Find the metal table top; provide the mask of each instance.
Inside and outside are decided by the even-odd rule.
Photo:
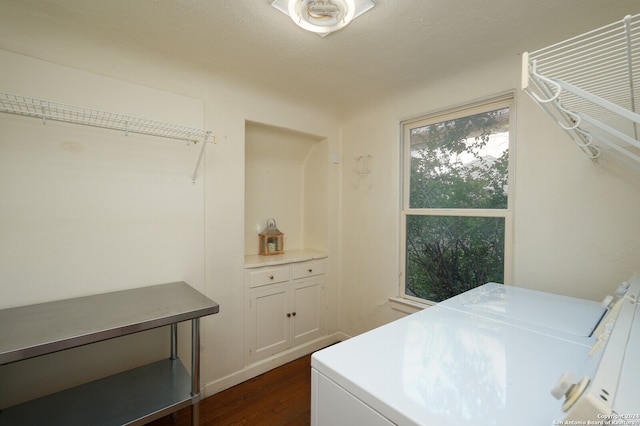
[[[133,333],[214,314],[219,311],[219,305],[184,282],[177,282],[108,293],[5,309],[0,310],[0,365]]]

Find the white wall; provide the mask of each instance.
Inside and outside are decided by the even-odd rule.
[[[602,167],[595,167],[570,140],[526,94],[519,90],[520,56],[513,55],[479,66],[475,66],[373,106],[365,111],[359,111],[343,123],[343,155],[345,162],[364,154],[372,155],[372,173],[358,183],[348,164],[344,165],[342,225],[341,310],[342,330],[351,335],[361,333],[396,316],[386,298],[398,294],[399,252],[398,214],[400,189],[399,172],[399,121],[410,117],[447,108],[516,89],[516,141],[514,235],[514,285],[599,300],[640,267],[640,223],[635,216],[640,207],[640,176],[637,172],[612,164]]]
[[[11,306],[185,279],[197,288],[204,289],[204,185],[201,178],[193,184],[191,177],[197,163],[198,149],[184,142],[70,124],[5,114],[0,114],[0,188],[1,196],[0,221],[3,227],[3,237],[0,243],[0,282],[13,284],[4,290],[0,307]],[[0,51],[0,91],[156,120],[163,120],[199,128],[203,126],[204,105],[202,101]]]
[[[186,146],[161,142],[151,151],[124,151],[111,145],[101,151],[89,149],[90,144],[101,144],[101,130],[48,123],[44,127],[38,120],[2,115],[3,132],[11,122],[11,133],[21,135],[25,125],[33,129],[32,144],[15,148],[10,134],[0,142],[3,154],[17,149],[29,151],[21,155],[25,160],[4,170],[3,175],[24,189],[9,191],[4,182],[2,200],[4,206],[20,205],[24,196],[41,203],[47,201],[60,218],[68,213],[64,200],[54,192],[42,199],[46,190],[31,182],[45,180],[63,193],[75,193],[77,202],[90,204],[100,201],[93,211],[102,209],[100,235],[113,238],[112,244],[102,247],[99,254],[88,251],[79,257],[58,255],[65,262],[59,265],[55,284],[38,278],[46,277],[51,259],[31,256],[12,256],[11,276],[23,280],[18,284],[4,276],[0,283],[2,302],[5,306],[178,280],[188,281],[220,304],[220,313],[202,321],[202,384],[215,390],[217,381],[243,370],[244,296],[243,285],[244,245],[244,165],[245,121],[255,121],[308,134],[323,135],[332,152],[338,150],[338,122],[332,115],[308,106],[227,82],[214,76],[155,58],[123,51],[118,53],[117,62],[126,66],[113,67],[114,56],[108,47],[89,45],[68,46],[68,55],[52,54],[45,40],[25,40],[21,46],[13,46],[40,60],[2,50],[3,91],[45,98],[59,93],[77,96],[63,101],[85,105],[92,99],[112,98],[108,87],[86,86],[74,76],[88,72],[88,81],[101,81],[101,74],[110,74],[113,83],[138,90],[113,92],[114,104],[94,106],[123,113],[180,123],[215,130],[219,141],[206,147],[205,166],[195,185],[189,180],[195,158]],[[160,331],[140,340],[132,339],[93,349],[83,348],[70,356],[78,363],[69,362],[68,353],[55,355],[39,363],[35,360],[0,367],[0,405],[6,405],[120,369],[146,362],[149,357],[166,357],[165,333]],[[127,216],[127,230],[143,239],[156,227],[169,227],[174,242],[183,227],[197,226],[197,241],[180,241],[179,248],[190,248],[168,262],[169,253],[151,260],[142,255],[131,258],[116,250],[120,213]],[[27,240],[16,237],[2,239],[2,252],[12,254],[15,247],[24,251],[53,244],[55,236],[63,232],[63,223],[50,223],[47,209],[29,210],[44,224],[37,229],[26,226]],[[78,161],[77,172],[87,174],[81,181],[67,175],[66,163],[77,153],[64,151],[65,141],[79,141],[92,156],[89,162]],[[327,186],[333,189],[327,200],[328,226],[337,230],[337,191],[338,167],[331,167],[327,176]],[[114,194],[126,193],[127,200],[136,207],[136,214],[127,213],[123,201],[100,197],[91,184],[102,178],[101,193]],[[337,271],[330,267],[327,286],[329,301],[337,298]],[[99,245],[94,235],[79,232],[69,238],[78,248],[82,242]],[[330,255],[337,253],[337,235],[328,235],[327,249]],[[332,303],[329,330],[337,331],[336,303]],[[95,365],[108,363],[125,349],[129,350],[114,360],[117,365],[93,372]],[[3,233],[19,219],[10,210],[4,211],[11,216],[2,225]],[[176,100],[196,99],[197,114]],[[157,185],[170,190],[147,194],[139,189]],[[48,374],[66,364],[62,380]],[[85,224],[70,214],[67,220],[77,228]],[[103,275],[105,268],[95,269],[96,264],[111,266],[109,278]],[[145,244],[155,244],[162,237],[151,235]],[[60,135],[53,136],[49,131],[63,126]],[[96,165],[95,161],[112,161],[108,166]],[[63,68],[46,60],[66,62]],[[93,377],[86,377],[87,360]],[[82,279],[75,279],[78,269],[83,272]],[[169,116],[161,116],[169,103]],[[180,342],[189,342],[187,333]],[[31,287],[27,290],[21,285],[25,282]],[[52,78],[55,69],[60,79]],[[324,161],[329,161],[327,148]],[[183,111],[177,115],[173,108]]]
[[[303,218],[303,244],[305,249],[326,251],[328,247],[328,239],[330,234],[329,221],[330,213],[328,207],[328,196],[335,188],[330,191],[329,184],[330,169],[338,169],[335,154],[332,159],[327,141],[323,139],[312,146],[305,160],[304,173],[305,178],[303,191],[304,197],[302,202]],[[331,231],[337,233],[337,229],[335,228]]]

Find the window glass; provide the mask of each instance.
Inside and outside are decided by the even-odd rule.
[[[487,282],[504,282],[504,241],[505,219],[498,217],[413,216],[407,216],[407,230],[406,295],[437,302],[456,295]]]
[[[511,240],[510,229],[511,212],[509,206],[509,160],[512,130],[510,124],[510,112],[512,108],[512,97],[502,99],[430,116],[404,123],[404,174],[402,224],[403,297],[432,302],[438,302],[488,282],[504,282],[510,255],[506,248]]]
[[[470,116],[425,125],[410,129],[410,152],[411,164],[410,187],[410,208],[507,208],[508,151],[509,143],[509,108],[502,108]]]

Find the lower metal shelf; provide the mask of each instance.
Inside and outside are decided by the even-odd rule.
[[[47,425],[52,426],[82,426],[141,425],[199,402],[199,396],[193,397],[191,393],[191,377],[179,359],[174,360],[168,359],[146,365],[8,408],[0,411],[0,425],[5,426]]]

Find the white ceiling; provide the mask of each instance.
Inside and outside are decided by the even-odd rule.
[[[338,111],[358,108],[377,98],[408,89],[422,83],[466,67],[473,67],[496,56],[517,55],[524,51],[530,51],[640,12],[639,0],[373,0],[376,6],[342,30],[323,38],[300,29],[283,14],[270,6],[271,0],[0,0],[0,48],[28,54],[30,49],[19,40],[54,39],[88,45],[98,43],[112,49],[129,49],[142,55],[159,55],[173,61],[255,85]]]

